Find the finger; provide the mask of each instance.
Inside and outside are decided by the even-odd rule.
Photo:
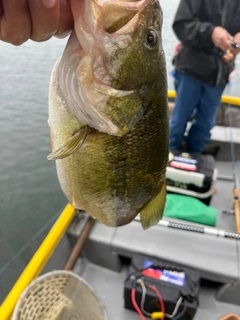
[[[226,37],[222,39],[221,46],[220,48],[224,51],[230,50],[232,49],[230,37],[226,36]]]
[[[57,32],[58,28],[59,19],[60,13],[60,6],[58,0],[28,0],[29,9],[31,14],[32,26],[32,30],[30,38],[35,41],[44,41],[50,38]]]
[[[20,45],[29,39],[31,31],[31,21],[29,12],[28,7],[26,1],[12,0],[2,0],[0,8],[0,40],[11,43],[15,45]]]
[[[227,44],[229,43],[221,43],[221,45],[219,45],[219,48],[223,51],[233,50],[232,49],[231,45]]]
[[[235,34],[233,38],[233,39],[236,43],[240,43],[240,32],[239,32]]]
[[[61,0],[60,3],[60,14],[58,30],[56,34],[54,34],[58,37],[64,37],[70,33],[70,32],[73,28],[74,23],[71,9],[69,3],[69,1],[65,0]]]
[[[220,49],[224,51],[230,50],[232,48],[231,45],[232,37],[226,30],[222,28],[222,33],[220,38],[219,45]]]
[[[236,49],[232,48],[231,51],[232,54],[235,55],[236,55],[240,53],[240,49]]]

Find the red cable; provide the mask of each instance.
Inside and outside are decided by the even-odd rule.
[[[161,308],[161,310],[163,313],[164,315],[165,311],[165,308],[163,299],[160,293],[157,289],[157,288],[151,285],[147,285],[147,287],[155,292],[159,300]],[[163,314],[162,320],[164,320],[164,316]]]
[[[131,297],[132,303],[137,312],[142,320],[146,320],[145,316],[143,314],[138,306],[136,302],[135,295],[136,291],[134,287],[131,292]]]

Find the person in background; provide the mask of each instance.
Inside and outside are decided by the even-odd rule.
[[[69,3],[69,0],[0,0],[0,40],[16,45],[20,45],[30,39],[36,41],[45,41],[53,36],[62,37],[67,36],[73,27],[73,18]]]
[[[173,23],[173,29],[181,43],[173,60],[175,68],[174,75],[174,81],[177,94],[174,108],[172,114],[170,126],[170,149],[172,153],[180,153],[183,139],[190,116],[194,113],[194,120],[186,138],[186,151],[191,154],[201,154],[205,145],[210,140],[210,131],[215,124],[216,115],[220,102],[222,93],[228,81],[229,75],[234,67],[234,58],[240,52],[240,48],[234,48],[231,44],[234,42],[240,45],[240,0],[181,0]]]

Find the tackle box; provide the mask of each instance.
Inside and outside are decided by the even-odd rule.
[[[214,191],[214,184],[216,180],[217,176],[217,169],[215,169],[215,158],[211,155],[201,155],[191,156],[185,153],[178,155],[172,155],[169,159],[166,175],[167,187],[168,193],[173,193],[191,196],[200,200],[205,204],[209,205],[212,195]]]

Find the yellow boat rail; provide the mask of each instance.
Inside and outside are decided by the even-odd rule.
[[[222,102],[223,103],[232,105],[238,107],[240,107],[240,98],[236,97],[226,96],[223,95],[221,100]],[[176,98],[176,92],[174,91],[168,91],[168,97],[171,98]]]
[[[65,208],[56,222],[40,246],[19,278],[6,298],[0,308],[0,320],[9,320],[11,316],[17,302],[20,296],[25,289],[31,282],[35,278],[38,276],[48,261],[50,257],[66,231],[75,213],[75,209],[69,203]]]

